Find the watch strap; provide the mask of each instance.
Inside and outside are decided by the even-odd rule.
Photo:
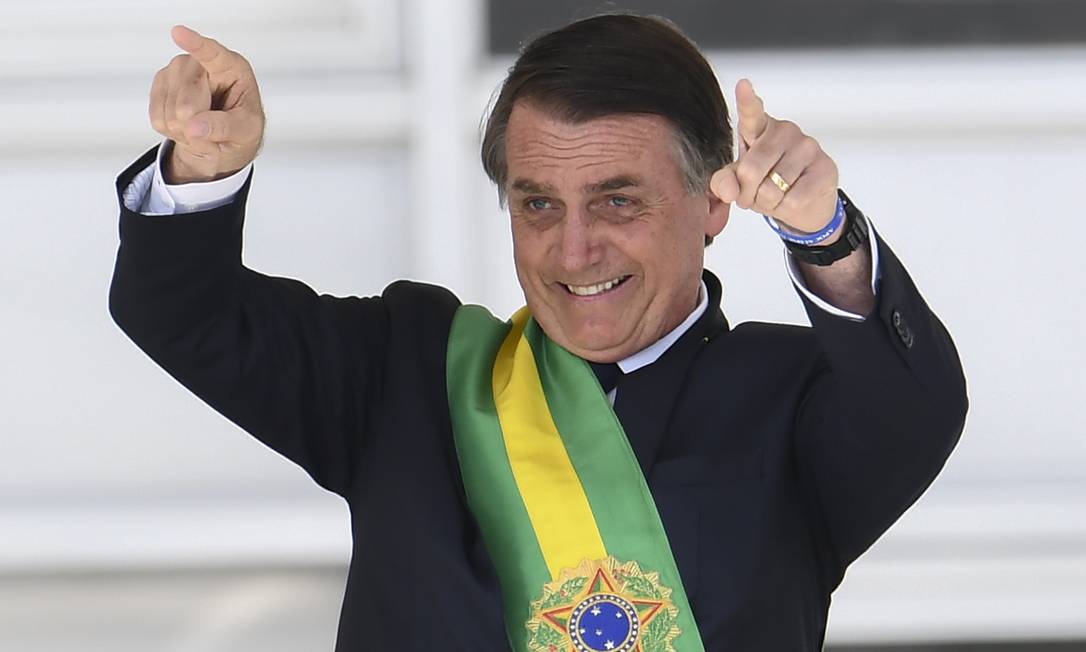
[[[856,207],[842,190],[838,189],[838,195],[845,209],[845,220],[842,227],[843,231],[839,239],[830,245],[826,246],[809,246],[786,241],[784,243],[789,253],[799,261],[819,266],[828,266],[848,256],[866,242],[870,235],[866,219],[862,212]]]

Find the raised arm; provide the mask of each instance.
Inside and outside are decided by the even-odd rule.
[[[383,345],[388,335],[388,318],[383,300],[319,296],[299,281],[262,275],[241,265],[241,238],[248,183],[233,202],[210,211],[174,216],[144,216],[121,206],[120,246],[110,292],[110,311],[115,321],[135,343],[172,376],[215,409],[277,451],[299,464],[321,485],[342,495],[349,491],[358,448],[368,427],[369,407],[382,384]],[[148,164],[150,154],[119,178],[119,191],[127,185],[135,171]]]
[[[110,314],[132,340],[164,369],[219,412],[304,468],[320,485],[344,495],[350,488],[358,450],[369,428],[370,408],[382,385],[389,316],[386,300],[322,297],[298,281],[262,275],[243,266],[241,255],[245,204],[251,177],[233,200],[214,208],[183,215],[140,215],[138,202],[125,202],[135,178],[155,160],[154,149],[120,176],[117,189],[121,199],[120,246],[110,293]],[[175,143],[164,171],[173,183],[214,180],[245,168],[256,154],[264,125],[257,84],[245,59],[187,28],[174,28],[174,40],[189,53],[177,57],[157,75],[151,92],[152,125]]]
[[[795,278],[823,353],[824,366],[810,384],[797,413],[794,446],[797,469],[812,510],[841,570],[857,557],[915,501],[941,469],[962,431],[967,405],[965,382],[958,355],[947,331],[930,310],[891,249],[871,231],[868,241],[826,266],[797,261],[800,278]],[[843,228],[830,232],[839,206],[837,165],[813,138],[803,133],[796,124],[771,117],[748,80],[739,81],[736,90],[739,117],[740,157],[714,175],[711,186],[720,198],[764,214],[783,230],[782,237],[825,237],[817,246],[828,247],[842,238]],[[872,279],[880,278],[877,294]]]

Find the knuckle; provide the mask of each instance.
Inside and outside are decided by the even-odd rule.
[[[801,151],[813,157],[814,157],[821,153],[821,149],[820,145],[816,139],[808,135],[803,135],[799,143],[799,147]]]
[[[822,156],[814,161],[810,168],[819,176],[835,177],[837,173],[836,163],[829,156]]]

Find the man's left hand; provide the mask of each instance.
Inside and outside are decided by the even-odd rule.
[[[738,159],[714,173],[710,183],[711,190],[724,201],[772,217],[786,229],[799,233],[814,233],[825,227],[834,216],[837,201],[838,171],[836,164],[823,150],[815,139],[807,135],[793,122],[777,119],[767,114],[762,99],[756,94],[750,81],[742,78],[735,87],[739,120]],[[829,245],[841,235],[839,231],[821,244]],[[777,184],[782,180],[787,192]]]

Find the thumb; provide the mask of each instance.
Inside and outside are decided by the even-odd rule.
[[[717,171],[712,175],[709,185],[711,191],[724,202],[729,203],[733,203],[739,198],[740,192],[740,185],[736,171],[736,163],[732,162]]]
[[[737,83],[735,91],[738,117],[738,129],[742,144],[749,146],[765,131],[769,121],[769,117],[766,112],[763,100],[757,95],[750,80],[743,78]]]

